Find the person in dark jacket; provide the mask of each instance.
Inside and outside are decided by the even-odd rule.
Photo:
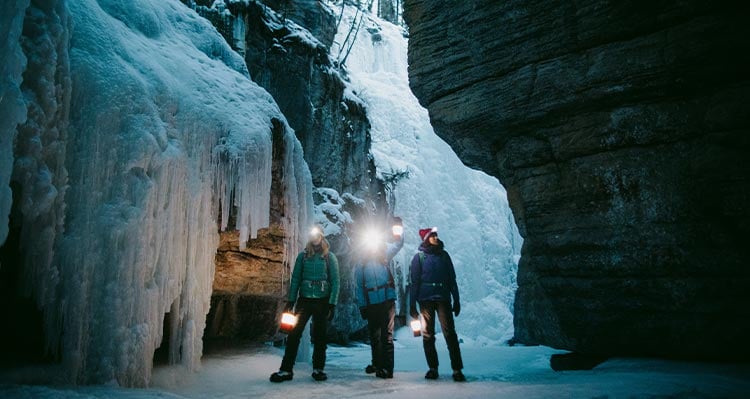
[[[378,241],[365,243],[369,248],[365,250],[366,254],[354,267],[354,278],[355,292],[361,315],[367,321],[372,355],[372,365],[367,367],[366,371],[373,369],[377,377],[384,378],[393,378],[394,356],[393,334],[395,313],[395,302],[396,296],[394,279],[389,266],[390,262],[399,250],[403,247],[404,242],[402,231],[394,231],[395,242],[387,243],[376,237],[367,238]]]
[[[339,265],[336,257],[329,249],[329,242],[324,238],[321,227],[315,226],[312,231],[305,249],[297,256],[291,279],[288,300],[285,308],[285,312],[294,312],[296,303],[296,310],[298,321],[288,338],[286,347],[280,370],[270,376],[270,382],[281,382],[293,379],[293,368],[297,354],[302,334],[308,321],[312,317],[312,325],[314,347],[313,354],[313,370],[312,377],[317,381],[322,381],[328,378],[324,371],[327,345],[326,338],[327,322],[332,320],[339,293]]]
[[[444,249],[444,243],[438,238],[437,227],[419,229],[419,234],[423,241],[412,260],[410,270],[410,313],[412,318],[417,319],[421,316],[424,324],[422,330],[424,352],[429,369],[425,376],[426,379],[438,379],[438,357],[435,345],[435,315],[437,314],[448,347],[454,381],[465,381],[465,377],[462,372],[463,366],[453,315],[458,316],[461,308],[459,294],[454,267],[450,256]],[[419,303],[419,312],[416,310]]]

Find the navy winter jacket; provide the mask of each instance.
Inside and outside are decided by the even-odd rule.
[[[451,296],[455,303],[460,302],[454,267],[450,256],[444,249],[443,241],[438,240],[438,245],[432,246],[425,242],[420,245],[419,251],[412,259],[410,270],[411,285],[410,292],[410,304],[413,309],[417,301],[434,301],[451,302]]]

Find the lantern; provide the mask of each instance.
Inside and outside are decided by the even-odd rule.
[[[279,329],[282,332],[287,334],[291,333],[294,328],[297,324],[298,318],[295,314],[288,312],[284,312],[282,315],[281,321]]]
[[[392,228],[392,234],[398,236],[402,236],[403,234],[403,226],[399,225],[394,225]]]
[[[410,324],[413,334],[414,337],[417,337],[421,336],[421,328],[422,328],[420,320],[412,320]]]

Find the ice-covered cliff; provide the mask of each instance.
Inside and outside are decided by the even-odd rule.
[[[167,331],[170,362],[198,368],[202,348],[202,336],[209,305],[219,229],[237,228],[242,243],[268,224],[273,146],[281,149],[285,212],[282,218],[288,253],[297,252],[299,224],[306,224],[311,207],[311,178],[298,141],[271,96],[250,80],[243,59],[232,51],[212,26],[178,1],[81,0],[72,2],[58,1],[17,2],[3,18],[2,30],[10,29],[2,50],[3,95],[1,143],[1,185],[12,184],[14,201],[10,209],[10,192],[5,188],[0,201],[3,221],[10,216],[20,243],[16,263],[3,262],[2,268],[21,275],[20,294],[31,295],[43,313],[46,348],[60,360],[60,376],[68,382],[91,383],[114,381],[125,386],[143,386],[149,381],[155,351]],[[4,239],[8,224],[1,222],[0,239]],[[8,150],[13,134],[17,137],[12,152]]]

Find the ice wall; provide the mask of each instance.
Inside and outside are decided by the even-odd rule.
[[[512,313],[518,263],[522,241],[509,208],[505,190],[495,178],[464,166],[450,147],[433,132],[427,110],[422,108],[409,88],[407,70],[407,40],[399,27],[366,13],[346,62],[352,90],[367,106],[367,114],[372,124],[372,153],[380,178],[406,171],[409,177],[401,180],[395,185],[393,212],[404,219],[406,245],[395,259],[406,279],[409,264],[421,241],[417,233],[419,228],[436,226],[455,265],[462,301],[462,312],[457,322],[460,336],[484,343],[502,342],[513,337],[513,318]],[[342,60],[354,33],[346,37],[351,27],[357,28],[362,14],[347,6],[331,52],[335,58],[343,46]]]
[[[20,89],[22,74],[26,64],[26,59],[21,49],[19,39],[22,32],[24,14],[30,0],[15,0],[3,5],[3,11],[0,15],[0,64],[0,246],[5,240],[8,233],[8,218],[11,208],[12,194],[9,186],[13,161],[13,141],[16,134],[16,125],[26,120],[26,108],[23,101]]]
[[[300,145],[270,95],[250,80],[242,58],[232,51],[212,26],[176,0],[80,0],[38,2],[28,11],[26,25],[36,27],[24,41],[29,64],[26,74],[37,78],[23,84],[27,107],[31,110],[28,123],[19,127],[19,140],[29,143],[27,155],[17,153],[14,174],[19,173],[23,199],[24,247],[34,248],[34,256],[26,255],[27,286],[44,313],[48,348],[60,355],[65,381],[81,383],[115,382],[128,386],[147,386],[151,374],[154,350],[162,344],[165,316],[169,327],[169,360],[192,369],[199,367],[205,318],[209,307],[219,229],[230,227],[240,230],[242,242],[268,223],[271,180],[272,127],[280,124],[284,143],[285,226],[289,253],[294,254],[300,245],[299,225],[306,225],[311,209],[311,179]],[[236,215],[236,226],[228,226],[230,211]]]

